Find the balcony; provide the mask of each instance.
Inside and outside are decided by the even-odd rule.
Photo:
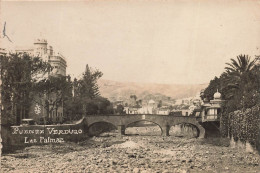
[[[204,122],[211,121],[209,122],[215,121],[219,121],[220,119],[220,115],[212,114],[208,114],[210,115],[206,115],[202,116],[202,122]]]

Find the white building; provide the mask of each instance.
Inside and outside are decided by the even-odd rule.
[[[33,44],[33,47],[29,48],[16,48],[15,51],[17,53],[27,53],[32,56],[39,57],[40,57],[45,61],[49,62],[50,64],[53,68],[52,75],[60,75],[64,76],[66,75],[66,71],[67,63],[65,57],[60,53],[55,53],[52,46],[48,45],[48,44],[47,40],[43,39],[36,39]]]
[[[127,114],[138,114],[138,108],[124,107],[124,112]]]
[[[170,109],[164,108],[161,108],[157,109],[157,114],[162,115],[169,115],[170,111]]]
[[[60,53],[55,53],[52,46],[48,45],[48,44],[47,40],[43,39],[36,39],[33,44],[33,46],[28,48],[15,48],[15,52],[18,53],[26,53],[30,55],[30,56],[39,57],[43,60],[48,62],[53,68],[52,73],[51,71],[50,75],[55,76],[59,75],[64,76],[66,76],[66,71],[67,63],[65,57]],[[58,106],[50,106],[50,110],[48,114],[44,107],[45,103],[45,102],[43,98],[38,96],[35,96],[34,101],[30,109],[29,116],[29,118],[31,118],[38,122],[42,122],[43,118],[41,117],[46,117],[46,120],[53,123],[58,123],[62,122],[64,114],[63,109],[63,104],[57,107]],[[53,93],[48,96],[52,99],[49,101],[57,99],[57,95]],[[42,110],[37,114],[35,110]]]
[[[214,95],[214,99],[209,102],[205,102],[202,106],[202,113],[201,111],[202,120],[203,122],[210,121],[214,121],[219,120],[221,111],[221,102],[222,104],[223,100],[221,100],[221,94],[217,91]]]

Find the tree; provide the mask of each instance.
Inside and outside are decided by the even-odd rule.
[[[120,104],[121,105],[117,105],[116,109],[116,113],[119,114],[124,114],[125,112],[124,111],[124,107]]]
[[[250,61],[250,57],[248,55],[244,55],[240,54],[242,55],[237,56],[237,62],[236,60],[232,58],[231,61],[231,63],[225,63],[229,66],[225,67],[227,73],[230,74],[235,75],[240,78],[242,77],[242,75],[246,73],[251,71],[255,65],[256,59],[255,59],[252,61]]]
[[[142,99],[140,99],[137,101],[136,102],[137,107],[141,108],[142,106]]]
[[[212,80],[210,82],[209,86],[203,91],[202,99],[207,98],[209,100],[213,99],[213,96],[217,89],[222,93],[222,99],[227,100],[225,101],[224,110],[227,112],[231,112],[243,108],[247,108],[251,107],[257,103],[259,96],[259,77],[260,79],[259,70],[259,65],[255,65],[256,63],[256,58],[251,61],[249,55],[239,55],[236,60],[232,58],[230,63],[226,63],[228,67],[225,67],[225,72],[222,73],[220,77],[216,77]]]
[[[213,99],[214,90],[219,89],[222,95],[222,97],[225,101],[223,105],[222,104],[223,108],[221,116],[221,132],[223,135],[227,135],[227,129],[230,128],[230,121],[233,121],[233,118],[229,116],[231,112],[238,110],[243,110],[247,108],[250,108],[260,103],[260,89],[259,91],[260,85],[260,68],[259,63],[255,63],[258,61],[259,57],[257,57],[251,61],[249,55],[240,55],[235,59],[231,59],[232,62],[226,63],[225,72],[223,72],[219,78],[215,77],[215,79],[210,82],[209,86],[205,89],[203,93],[202,98],[208,98]],[[242,125],[246,122],[242,121],[238,126]]]
[[[253,70],[256,69],[255,65],[256,59],[255,59],[251,61],[249,56],[247,55],[239,55],[238,57],[237,55],[237,60],[233,59],[231,59],[231,63],[225,63],[229,66],[225,67],[226,70],[223,75],[223,88],[226,92],[225,96],[228,101],[227,105],[229,106],[230,111],[232,111],[235,109],[247,108],[247,106],[251,105],[252,107],[252,103],[248,105],[248,101],[251,100],[253,91],[258,90],[255,85],[259,77],[258,75],[253,73]],[[251,97],[249,100],[247,97]]]
[[[22,118],[28,118],[29,108],[33,100],[32,92],[34,83],[41,80],[45,74],[48,74],[52,69],[49,63],[43,61],[38,57],[31,57],[27,54],[11,54],[9,55],[1,55],[0,59],[1,66],[2,88],[2,94],[3,116],[2,117],[6,124],[19,124]]]
[[[159,100],[159,102],[157,106],[159,108],[163,107],[162,106],[162,100]]]
[[[97,81],[103,74],[102,72],[96,69],[94,70],[87,65],[85,71],[80,79],[75,78],[72,85],[73,85],[73,97],[71,105],[75,105],[73,106],[78,109],[73,109],[73,114],[77,114],[81,115],[86,114],[84,115],[102,114],[111,113],[113,110],[109,101],[106,99],[100,96],[99,89],[98,84],[97,86]]]
[[[98,96],[99,96],[99,88],[97,84],[97,80],[101,77],[102,77],[103,73],[98,70],[95,70],[91,69],[87,64],[86,67],[84,74],[83,72],[82,79],[78,80],[78,90],[80,95],[82,99],[92,99]]]
[[[131,102],[130,105],[132,106],[136,106],[137,105],[137,101],[135,100],[137,100],[137,96],[135,95],[130,95]]]
[[[72,98],[72,85],[71,81],[70,76],[55,75],[54,76],[50,75],[48,77],[35,84],[34,89],[34,95],[38,95],[41,101],[41,99],[43,99],[43,103],[42,104],[44,107],[48,115],[53,112],[54,112],[56,117],[58,116],[58,110],[61,106],[62,108],[65,102],[66,103]],[[66,106],[67,106],[65,103],[65,108],[64,112],[66,112]],[[46,120],[50,121],[49,119]]]
[[[216,94],[217,88],[219,91],[221,87],[220,86],[220,78],[216,77],[212,80],[211,80],[207,88],[206,88],[201,96],[202,100],[203,99],[207,98],[208,100],[212,100],[214,95],[215,92]]]

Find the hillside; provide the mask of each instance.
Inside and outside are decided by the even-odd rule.
[[[202,89],[206,88],[208,84],[158,84],[144,83],[124,82],[120,82],[108,80],[101,79],[97,82],[100,88],[100,94],[104,97],[108,98],[110,101],[114,101],[121,100],[125,101],[129,100],[130,95],[136,95],[138,99],[142,99],[143,101],[151,99],[158,101],[158,100],[169,101],[183,98],[192,97],[199,93]]]

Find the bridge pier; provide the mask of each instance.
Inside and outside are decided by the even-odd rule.
[[[119,134],[120,135],[125,135],[125,125],[119,125],[117,126]]]
[[[162,126],[162,135],[165,136],[169,136],[169,134],[170,126],[168,125],[164,125],[166,126]]]

